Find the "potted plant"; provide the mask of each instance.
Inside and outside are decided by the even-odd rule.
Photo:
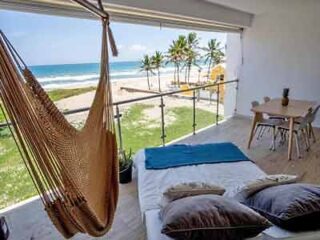
[[[131,148],[128,154],[127,154],[125,150],[120,152],[119,155],[119,180],[121,184],[125,184],[131,182],[132,180],[132,153]]]

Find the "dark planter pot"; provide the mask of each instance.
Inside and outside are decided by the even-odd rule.
[[[2,240],[6,240],[8,239],[10,234],[8,226],[4,217],[0,217],[0,239]]]
[[[130,183],[132,180],[132,164],[129,164],[131,165],[127,168],[121,171],[120,170],[119,176],[119,180],[121,184],[123,184]]]

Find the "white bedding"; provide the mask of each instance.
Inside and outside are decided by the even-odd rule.
[[[161,208],[159,206],[163,192],[170,186],[188,182],[204,182],[224,187],[226,190],[225,196],[233,197],[237,192],[237,190],[248,182],[267,175],[256,165],[249,161],[229,163],[209,164],[194,165],[175,168],[171,168],[162,170],[146,170],[145,165],[145,159],[144,150],[140,150],[135,156],[134,160],[135,166],[138,172],[138,187],[140,208],[143,215],[148,210]]]
[[[180,183],[191,182],[204,182],[221,186],[226,189],[225,196],[233,198],[240,188],[250,181],[266,176],[266,174],[254,163],[247,161],[230,163],[208,164],[197,165],[180,167],[161,170],[146,170],[145,165],[145,159],[144,150],[140,150],[134,157],[134,163],[137,171],[138,181],[139,202],[142,216],[146,226],[148,240],[172,240],[161,233],[161,221],[158,214],[160,207],[160,203],[163,192],[169,187]],[[286,239],[295,240],[320,240],[320,231],[314,232],[308,232],[295,234],[281,229],[277,227],[271,227],[265,231],[262,235],[253,239],[274,240]]]

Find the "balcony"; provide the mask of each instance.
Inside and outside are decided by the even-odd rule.
[[[303,182],[310,182],[320,184],[318,174],[320,170],[320,166],[318,160],[320,145],[319,138],[316,144],[312,145],[311,151],[306,153],[302,159],[287,160],[287,148],[283,146],[277,148],[276,152],[273,152],[268,149],[271,137],[266,133],[265,137],[259,141],[254,140],[251,150],[246,150],[246,145],[251,124],[249,117],[236,116],[227,120],[223,121],[218,125],[199,131],[196,135],[192,135],[179,140],[178,143],[185,143],[194,144],[230,141],[236,144],[261,168],[266,172],[270,174],[283,173],[301,175]],[[12,239],[32,239],[36,240],[55,239],[63,239],[50,222],[39,199],[33,198],[6,210],[0,214],[6,216],[12,233]],[[98,239],[104,239],[121,240],[126,239],[139,240],[145,238],[145,230],[142,224],[137,194],[137,188],[135,179],[129,184],[121,185],[119,203],[114,223],[111,231],[105,236]],[[79,234],[73,239],[88,239],[88,236]],[[316,128],[316,135],[319,136],[320,130]]]
[[[234,89],[238,89],[233,84],[232,97],[225,98],[224,109],[220,109],[219,103],[209,106],[214,117],[210,118],[211,124],[218,120],[219,114],[223,114],[227,117],[221,122],[197,131],[194,125],[198,122],[189,114],[191,121],[188,135],[178,139],[176,142],[197,144],[201,143],[231,141],[238,145],[259,167],[269,174],[283,173],[300,175],[303,182],[320,184],[319,172],[320,145],[319,141],[320,129],[314,129],[318,141],[311,146],[311,151],[302,153],[304,158],[287,161],[287,145],[278,146],[275,152],[269,150],[271,139],[271,134],[267,132],[261,140],[254,139],[251,149],[246,148],[251,125],[250,103],[254,100],[262,100],[264,96],[278,98],[281,94],[282,88],[289,87],[292,91],[291,98],[319,101],[320,54],[318,45],[320,36],[319,31],[315,31],[319,18],[320,2],[299,0],[293,1],[289,0],[277,1],[257,0],[255,4],[248,0],[235,1],[217,0],[195,1],[171,0],[163,4],[153,0],[151,5],[145,1],[139,1],[111,0],[110,6],[114,8],[111,14],[117,20],[129,22],[141,22],[145,24],[157,24],[161,20],[164,26],[186,26],[198,29],[221,29],[220,23],[224,23],[221,30],[228,32],[227,43],[227,80],[238,78],[239,82],[239,90],[235,94]],[[50,222],[39,199],[36,197],[0,211],[0,215],[6,216],[11,232],[11,239],[63,239]],[[125,239],[140,240],[145,239],[145,231],[139,208],[136,178],[130,184],[120,185],[120,198],[115,220],[111,231],[101,239],[121,240]],[[40,0],[24,1],[16,0],[14,1],[0,1],[0,7],[17,10],[91,18],[83,9],[75,8],[64,1],[46,1]],[[164,105],[160,98],[152,100],[159,114],[157,145],[172,143],[172,138],[166,128],[167,121],[162,110],[170,105],[167,96],[163,96]],[[123,125],[122,119],[125,107],[130,102],[118,102],[115,107],[118,137],[122,137]],[[117,3],[124,5],[129,4],[124,12],[119,13]],[[193,109],[191,113],[196,112],[192,105],[196,100],[192,95],[188,105]],[[78,234],[74,239],[91,239],[86,235]],[[126,148],[126,139],[119,139],[120,147]],[[320,126],[320,118],[316,119],[315,126]],[[77,112],[70,110],[69,115]],[[200,10],[194,12],[195,7]]]

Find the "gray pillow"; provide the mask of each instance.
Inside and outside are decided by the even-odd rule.
[[[239,240],[254,237],[270,226],[269,221],[254,211],[234,200],[216,195],[200,195],[196,196],[188,197],[173,201],[163,208],[161,209],[160,214],[163,224],[162,229],[162,233],[172,238],[180,240],[198,239],[205,240],[219,239],[220,240]]]
[[[285,229],[292,231],[316,230],[320,229],[320,186],[308,184],[290,184],[286,185],[283,185],[271,187],[258,192],[242,201],[244,204],[258,212],[273,223]]]

